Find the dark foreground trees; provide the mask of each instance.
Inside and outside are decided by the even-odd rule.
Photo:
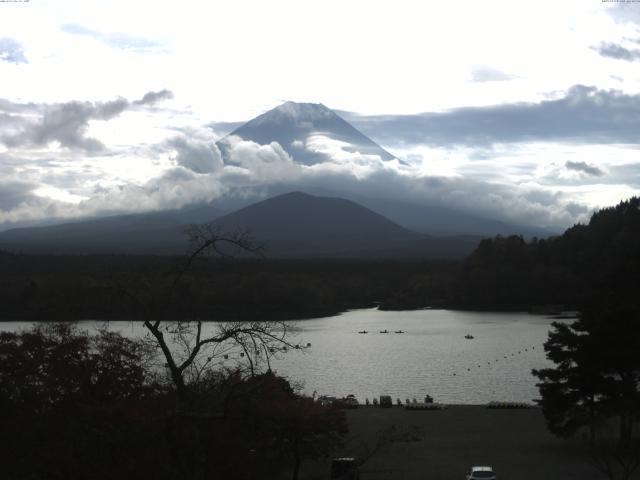
[[[640,307],[629,298],[611,295],[606,298],[594,301],[584,309],[579,319],[571,324],[554,323],[545,347],[547,357],[556,364],[555,368],[537,370],[533,372],[540,380],[539,386],[541,397],[540,401],[549,429],[558,436],[569,437],[581,432],[589,439],[591,462],[610,478],[628,479],[640,464],[640,352]]]
[[[167,451],[160,445],[156,448],[140,448],[162,437],[162,390],[145,368],[146,353],[142,345],[111,333],[103,332],[90,337],[67,324],[54,324],[18,334],[5,332],[0,335],[0,437],[3,477],[12,479],[33,478],[132,478],[148,471],[164,476],[160,461]]]
[[[287,381],[270,373],[245,375],[240,371],[207,370],[197,382],[189,383],[190,402],[179,417],[174,416],[176,393],[171,382],[156,368],[145,344],[105,332],[90,336],[67,324],[52,324],[21,333],[0,333],[0,456],[3,479],[66,478],[118,479],[229,478],[238,479],[295,477],[303,459],[328,454],[340,441],[345,431],[344,412],[325,408],[295,393]]]

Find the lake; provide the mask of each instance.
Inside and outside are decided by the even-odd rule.
[[[493,400],[530,402],[539,396],[531,370],[548,366],[543,349],[552,320],[544,316],[521,313],[474,312],[449,310],[381,311],[375,309],[358,309],[334,316],[295,322],[298,330],[292,343],[312,344],[308,350],[291,350],[272,361],[272,369],[294,381],[303,383],[303,391],[308,394],[343,396],[353,392],[361,402],[385,394],[403,400],[416,398],[420,401],[428,393],[438,402],[461,404],[482,404]],[[134,337],[145,333],[140,322],[109,322],[109,328]],[[7,322],[0,325],[2,330],[16,330],[31,325],[23,322]],[[79,321],[80,328],[90,329],[104,322]],[[466,334],[474,335],[474,339],[465,339]],[[215,328],[215,324],[207,324],[208,328]],[[406,333],[393,333],[399,329]],[[359,334],[363,329],[370,333]],[[378,333],[386,329],[389,333]]]

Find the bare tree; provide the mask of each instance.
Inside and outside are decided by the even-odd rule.
[[[289,342],[292,327],[286,322],[254,320],[211,323],[204,322],[188,311],[181,312],[179,318],[168,320],[163,318],[163,311],[171,301],[184,293],[180,288],[198,261],[206,257],[229,259],[241,256],[262,256],[264,250],[247,231],[239,230],[229,233],[223,233],[214,224],[192,225],[186,232],[190,241],[189,253],[177,267],[164,274],[163,278],[151,280],[157,285],[145,284],[133,292],[129,289],[121,289],[141,309],[144,326],[161,352],[169,375],[176,391],[179,408],[184,407],[188,399],[189,384],[197,381],[205,370],[229,362],[234,362],[234,367],[243,369],[251,376],[264,366],[270,370],[272,356],[292,348],[301,348]]]
[[[211,433],[225,429],[225,399],[215,397],[216,371],[223,377],[225,368],[234,375],[251,377],[265,370],[271,371],[271,359],[281,352],[301,347],[290,342],[291,324],[281,321],[264,321],[258,318],[244,321],[207,322],[197,316],[195,308],[187,302],[196,302],[189,287],[199,280],[194,271],[202,266],[208,269],[211,263],[204,261],[208,257],[225,260],[238,257],[261,256],[264,250],[246,231],[222,232],[211,223],[190,227],[186,232],[190,241],[189,252],[176,267],[158,276],[144,279],[134,288],[122,288],[121,292],[137,305],[144,326],[150,337],[150,341],[160,353],[176,395],[176,407],[166,415],[164,431],[165,437],[178,472],[183,479],[205,479],[207,471],[224,462],[221,452],[211,450]],[[181,306],[176,314],[176,304]],[[212,378],[214,388],[210,390]]]

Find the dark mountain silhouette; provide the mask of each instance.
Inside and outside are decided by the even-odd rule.
[[[354,196],[349,198],[376,212],[381,214],[408,229],[425,234],[436,235],[474,235],[488,237],[499,235],[509,235],[518,234],[527,237],[547,237],[556,233],[549,230],[528,226],[518,225],[481,217],[465,212],[437,205],[422,205],[409,202],[378,198]]]
[[[411,257],[444,258],[458,258],[470,253],[479,241],[479,237],[432,237],[411,231],[356,203],[340,198],[320,197],[298,192],[294,192],[275,197],[252,205],[218,219],[214,222],[223,230],[248,229],[258,239],[266,244],[268,255],[276,257],[303,258],[312,257],[335,258],[407,258]]]
[[[110,216],[48,226],[12,229],[0,233],[0,248],[12,251],[31,253],[132,253],[169,254],[183,252],[187,246],[184,230],[188,224],[209,222],[219,216],[221,212],[210,206],[201,206],[194,208],[137,214]]]
[[[473,250],[481,238],[470,236],[448,237],[433,237],[413,232],[362,206],[344,199],[313,196],[298,192],[282,195],[257,203],[216,219],[213,223],[222,231],[249,230],[258,241],[266,245],[268,257],[280,258],[460,258]],[[176,254],[183,253],[187,247],[186,227],[191,223],[201,223],[208,209],[163,212],[102,218],[54,226],[16,229],[0,233],[0,248],[12,251],[47,253],[131,253]]]
[[[398,200],[360,195],[345,191],[339,192],[330,188],[310,187],[301,187],[290,184],[274,184],[248,189],[234,189],[227,197],[216,200],[215,205],[218,209],[227,212],[234,211],[264,199],[295,191],[317,196],[342,198],[359,204],[387,218],[408,230],[429,235],[442,236],[469,235],[487,237],[518,234],[528,238],[535,237],[544,238],[559,233],[545,229],[508,223],[482,217],[454,209],[436,205],[427,205]]]

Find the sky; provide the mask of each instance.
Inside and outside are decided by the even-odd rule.
[[[326,187],[357,185],[373,196],[380,185],[396,185],[398,192],[416,202],[436,202],[489,217],[559,229],[587,219],[593,209],[611,205],[640,192],[640,2],[606,2],[601,0],[416,2],[412,1],[269,1],[161,2],[35,0],[0,4],[0,229],[57,219],[174,208],[220,198],[237,186],[254,186],[271,182],[322,181]],[[240,143],[237,154],[247,156],[239,165],[225,165],[215,143],[234,127],[286,101],[324,103],[402,161],[373,161],[355,151],[320,166],[300,166],[281,146]]]

